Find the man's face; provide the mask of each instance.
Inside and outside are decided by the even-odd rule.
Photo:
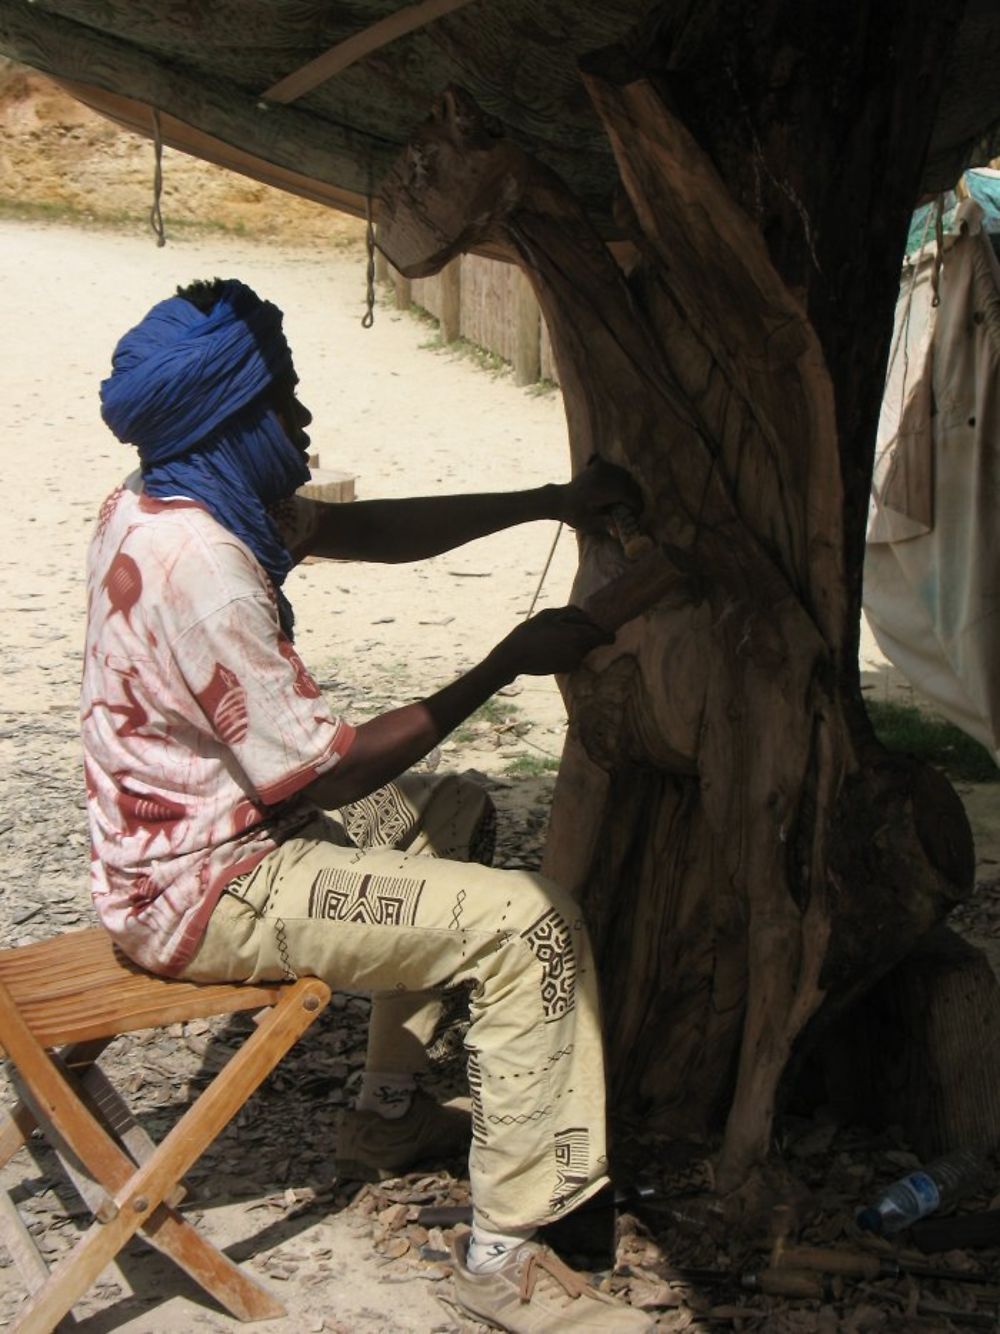
[[[290,442],[305,456],[309,453],[310,437],[305,429],[312,421],[312,415],[308,408],[299,400],[296,390],[299,379],[293,369],[287,375],[275,380],[271,388],[271,399],[273,408]]]

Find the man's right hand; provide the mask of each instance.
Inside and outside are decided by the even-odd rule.
[[[491,656],[496,658],[513,677],[520,674],[543,675],[566,673],[575,670],[589,653],[597,647],[613,642],[614,635],[598,626],[585,612],[573,605],[561,608],[545,610],[519,625],[499,643]]]
[[[503,686],[520,674],[546,675],[573,671],[594,648],[613,642],[614,635],[598,626],[583,610],[572,606],[547,610],[518,625],[484,660],[453,682],[425,700],[402,706],[359,724],[353,743],[335,767],[309,784],[306,794],[322,808],[334,809],[367,795],[408,769]]]

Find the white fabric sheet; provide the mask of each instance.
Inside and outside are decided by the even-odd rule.
[[[969,199],[956,212],[957,234],[946,236],[940,255],[933,238],[907,262],[903,275],[877,443],[865,572],[864,607],[881,651],[938,710],[1000,758],[1000,497],[1000,270],[981,224],[981,209]]]

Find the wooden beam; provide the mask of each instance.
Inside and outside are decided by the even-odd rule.
[[[204,79],[180,64],[162,60],[110,34],[93,30],[30,4],[0,4],[0,50],[59,80],[93,106],[148,137],[151,131],[150,107],[160,109],[164,142],[244,171],[236,159],[242,155],[290,174],[286,179],[316,183],[326,202],[334,203],[337,195],[363,203],[370,178],[378,182],[400,146],[373,132],[362,131],[292,107],[275,105],[260,109],[258,95],[221,77]],[[175,121],[176,136],[167,138],[168,116]]]
[[[436,18],[465,6],[471,0],[420,0],[401,9],[339,43],[269,88],[262,96],[265,101],[286,104],[299,98],[350,66],[403,35],[427,25]]]
[[[161,138],[164,145],[284,191],[358,218],[364,218],[366,202],[363,194],[340,188],[330,183],[268,160],[214,136],[161,110],[160,115]],[[84,105],[131,132],[150,137],[151,108],[143,102],[63,78],[53,78],[54,82]],[[373,199],[373,211],[378,212],[378,200]]]
[[[257,90],[249,90],[220,75],[201,76],[190,66],[142,50],[127,41],[127,25],[114,34],[88,27],[23,0],[0,0],[0,52],[55,79],[86,104],[145,137],[151,137],[151,108],[159,109],[164,143],[275,186],[362,217],[372,183],[377,187],[402,146],[380,133],[378,123],[363,130],[294,105],[262,102]],[[576,155],[558,150],[551,165],[572,177],[587,199],[604,200],[597,164],[587,168],[588,181],[579,181]],[[486,239],[474,251],[498,260],[505,256]],[[596,205],[608,235],[619,236],[618,228],[608,226],[603,202]],[[383,95],[384,80],[372,77],[375,99]]]

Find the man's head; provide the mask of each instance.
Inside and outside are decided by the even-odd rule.
[[[288,371],[278,375],[264,391],[264,395],[281,422],[290,440],[303,454],[307,454],[310,438],[304,429],[312,420],[312,414],[299,399],[297,393],[298,377],[291,363]],[[222,296],[225,285],[224,280],[217,278],[210,280],[197,280],[176,290],[176,294],[194,306],[205,315],[210,315]]]
[[[310,441],[303,427],[312,419],[295,395],[297,378],[282,327],[282,312],[236,279],[195,282],[154,307],[115,347],[111,374],[101,385],[102,416],[119,439],[138,448],[145,493],[152,498],[187,497],[201,502],[217,520],[249,546],[276,586],[282,628],[291,635],[292,611],[279,588],[293,561],[268,512],[310,478],[305,456]]]
[[[137,446],[144,470],[209,444],[218,431],[270,413],[273,424],[302,457],[308,450],[309,438],[304,429],[312,417],[296,396],[297,377],[282,326],[282,312],[238,280],[199,280],[177,290],[177,295],[153,307],[142,321],[122,338],[114,351],[112,375],[101,385],[102,415],[119,439]]]

